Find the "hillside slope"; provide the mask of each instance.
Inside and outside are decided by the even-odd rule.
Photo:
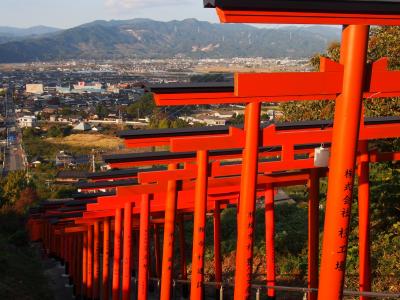
[[[104,59],[190,57],[194,58],[245,57],[289,57],[293,58],[308,57],[317,52],[324,50],[328,43],[339,38],[340,31],[336,28],[326,27],[299,27],[257,28],[252,26],[235,24],[214,24],[193,19],[181,21],[160,22],[147,19],[136,19],[124,21],[97,21],[47,35],[0,44],[0,59],[1,63],[77,59]]]

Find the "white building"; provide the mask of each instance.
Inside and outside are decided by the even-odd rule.
[[[102,89],[102,84],[98,82],[94,82],[90,84],[88,84],[84,82],[78,82],[78,84],[73,85],[73,90],[72,88],[71,93],[101,93],[105,90]]]
[[[203,117],[199,116],[195,117],[189,116],[182,116],[178,118],[181,119],[187,122],[192,125],[196,123],[202,123],[206,125],[207,126],[224,126],[226,125],[226,121],[225,119],[209,117]]]
[[[19,118],[18,117],[17,121],[20,128],[31,128],[36,126],[37,122],[37,118],[34,116],[24,116]]]

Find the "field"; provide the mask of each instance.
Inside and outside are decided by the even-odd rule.
[[[61,144],[70,146],[75,147],[96,148],[105,149],[109,150],[116,149],[123,147],[123,140],[116,137],[99,134],[74,134],[69,136],[61,138],[47,138],[46,141],[53,144]]]

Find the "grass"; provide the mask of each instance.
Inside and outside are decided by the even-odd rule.
[[[46,141],[53,144],[61,144],[74,147],[97,148],[106,149],[110,150],[119,148],[119,147],[123,146],[123,140],[119,138],[113,136],[109,136],[101,134],[73,134],[66,137],[60,138],[47,138]]]

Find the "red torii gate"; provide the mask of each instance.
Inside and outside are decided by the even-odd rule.
[[[279,135],[274,136],[275,129],[274,126],[264,129],[265,140],[269,141],[270,145],[285,144],[290,144],[280,147],[286,150],[289,154],[282,155],[285,159],[287,169],[289,164],[292,168],[294,166],[287,161],[293,160],[293,146],[296,141],[307,142],[316,142],[325,143],[331,139],[331,129],[324,132],[319,129],[310,130],[309,127],[330,126],[330,122],[319,122],[320,124],[313,122],[305,124],[288,124],[281,126],[283,130],[285,129],[289,132],[284,132]],[[210,139],[209,137],[195,137],[175,138],[170,140],[171,148],[178,151],[191,150],[197,150],[211,148],[216,149],[220,148],[223,149],[233,145],[242,147],[244,143],[243,134],[239,134],[236,130],[236,135],[227,137],[226,135],[214,136]],[[393,137],[400,130],[400,126],[396,123],[400,121],[399,118],[386,118],[381,119],[374,119],[367,122],[371,127],[363,125],[361,140],[382,136]],[[144,143],[142,139],[134,140],[141,137],[141,132],[126,132],[120,135],[130,139],[125,143],[133,148]],[[151,140],[159,145],[168,144],[168,139],[160,132],[156,133],[149,133],[150,139],[152,134],[158,137]],[[298,139],[289,139],[293,136],[297,133],[290,134],[290,130],[297,125],[300,128],[305,127],[303,131],[299,130]],[[198,282],[202,283],[202,277],[196,280],[194,274],[192,277],[192,299],[196,290],[193,286],[198,286]],[[144,177],[148,177],[148,181],[152,179],[152,174],[144,174]],[[171,178],[171,174],[165,174],[165,181]],[[311,286],[315,288],[315,279],[311,281]],[[172,132],[164,129],[164,135]],[[311,270],[316,270],[318,264],[314,265]],[[194,254],[194,257],[202,257],[200,249],[200,255]],[[188,87],[178,87],[186,91]],[[175,135],[185,135],[183,131]],[[235,132],[233,128],[230,128],[231,134]],[[203,239],[199,239],[200,244],[204,243]],[[318,232],[315,228],[310,230],[316,231],[318,237]],[[194,238],[194,245],[198,239]],[[315,254],[311,256],[318,258]],[[169,85],[166,89],[171,89]],[[124,158],[129,158],[125,154]],[[237,169],[238,174],[241,169]],[[319,226],[309,226],[312,228]],[[317,260],[313,257],[312,261]],[[201,293],[201,289],[199,289],[199,294]],[[314,271],[309,273],[317,273]]]
[[[132,215],[140,215],[140,219],[146,218],[147,213],[143,213],[143,208],[148,207],[150,213],[164,212],[165,208],[165,193],[155,196],[150,203],[143,203],[143,194],[155,193],[163,190],[164,185],[161,185],[158,189],[156,185],[150,186],[152,187],[143,186],[144,192],[139,184],[138,186],[130,188],[126,193],[119,193],[115,196],[99,198],[97,204],[88,205],[88,210],[83,215],[84,218],[100,218],[114,215],[117,208],[124,207],[125,212],[124,217],[127,213],[126,208],[126,203],[132,203]],[[191,211],[193,204],[193,200],[184,200],[193,196],[189,195],[191,194],[185,193],[178,202],[177,208],[181,211]],[[229,203],[233,199],[238,197],[233,195],[226,195],[222,194],[220,197],[216,196],[211,200],[209,200],[209,207],[212,208],[215,201],[223,203]],[[141,276],[141,274],[147,274],[147,264],[145,264],[145,268],[139,268],[139,283],[147,284],[147,276]],[[140,225],[140,237],[148,236],[145,234],[148,229],[148,222],[144,226]],[[130,247],[124,246],[124,257],[130,254]],[[141,264],[143,259],[147,260],[147,255],[140,253],[139,255]],[[143,294],[147,293],[147,288],[143,288],[139,291]],[[141,244],[141,248],[145,247],[147,250],[148,242]],[[124,232],[128,229],[129,231],[129,224],[124,225]],[[118,181],[114,184],[118,187]],[[116,286],[113,287],[118,289]]]
[[[138,199],[143,192],[141,186],[133,187],[134,186],[117,188],[117,195],[109,197],[99,198],[98,203],[88,205],[88,212],[84,213],[84,217],[91,218],[104,217],[108,215],[113,215],[113,208],[120,207],[123,205],[122,200],[135,203],[132,211],[133,215],[140,214],[140,218],[146,218],[147,214],[143,214],[143,203]],[[227,199],[231,199],[235,202],[229,201],[231,203],[236,203],[238,197],[234,193],[238,194],[240,189],[240,179],[220,179],[214,184],[213,180],[210,180],[208,192],[209,193],[207,205],[209,211],[215,209],[214,202],[223,203]],[[177,200],[176,211],[192,211],[195,205],[192,194],[195,189],[195,184],[191,183],[183,186],[181,191],[177,192]],[[290,185],[305,184],[309,177],[308,172],[300,174],[291,173],[273,176],[266,182],[274,182],[277,187],[283,185]],[[163,212],[165,210],[165,200],[167,195],[165,194],[155,195],[153,200],[150,203],[150,212]],[[160,184],[158,189],[154,183],[150,188],[145,186],[144,192],[150,192],[154,193],[163,191],[166,184]],[[260,177],[259,185],[260,195],[264,193],[266,183]],[[147,282],[147,278],[140,280],[140,274],[147,273],[146,267],[142,266],[144,268],[139,268],[139,282],[143,283]],[[139,299],[146,299],[147,295],[147,290],[143,288]],[[156,174],[147,174],[155,180]],[[140,230],[147,228],[147,226],[142,226]],[[230,191],[225,191],[228,185]],[[171,263],[169,259],[163,261]],[[188,189],[193,192],[185,192]],[[140,259],[144,257],[139,254]],[[148,246],[145,242],[143,246]],[[221,196],[217,195],[221,192]],[[89,212],[93,210],[93,214]],[[164,217],[167,219],[168,215]],[[221,200],[218,199],[220,196]]]
[[[117,204],[115,201],[109,201],[112,199],[109,197],[103,201],[100,198],[98,204],[89,205],[89,210],[93,210],[98,211],[101,209],[108,209],[113,208],[116,206],[121,206],[120,201],[121,199],[128,199],[128,201],[134,201],[134,199],[132,195],[137,195],[138,199],[141,196],[138,196],[144,193],[144,192],[140,190],[144,187],[138,186],[136,189],[132,190],[134,188],[126,188],[127,190],[128,189],[124,196],[122,195],[117,195],[114,199],[119,201]],[[156,192],[157,188],[153,185],[153,186],[145,188],[145,192]],[[150,172],[151,173],[147,173],[143,174],[148,176],[146,177],[153,178],[150,180],[154,181],[156,176]],[[139,294],[141,298],[145,299],[146,295],[145,293],[148,289],[142,289],[143,294]],[[111,182],[106,182],[101,185],[96,187],[100,188],[103,186],[109,186],[113,183]],[[295,174],[289,174],[290,179],[291,177],[291,182],[297,183],[295,182],[297,181],[293,181],[295,177],[294,178]],[[304,177],[300,182],[305,183],[308,177]],[[85,187],[89,189],[91,188],[89,183],[89,185],[81,185],[81,187]],[[136,206],[135,204],[134,210],[137,209],[137,211],[141,211],[141,208]],[[144,279],[146,280],[140,280],[140,275],[139,276],[139,282],[147,282],[147,278]],[[163,204],[160,208],[161,212],[165,209]],[[230,185],[233,183],[232,180],[227,180]],[[186,195],[182,198],[186,199],[191,196]],[[164,196],[158,201],[163,202]],[[222,188],[220,193],[224,193],[224,188]],[[239,186],[237,186],[236,189],[237,193],[239,190]],[[189,207],[193,207],[193,201],[189,206]],[[210,190],[212,193],[212,186],[211,184]],[[148,271],[144,270],[143,272],[144,274]],[[223,185],[219,184],[219,186],[223,187]],[[125,226],[125,228],[129,228],[129,226]],[[99,216],[96,212],[96,216],[99,217]],[[164,172],[157,172],[162,174]],[[194,178],[195,174],[191,176]],[[227,196],[223,196],[223,198],[226,198]],[[143,216],[143,214],[141,214],[141,219]],[[164,262],[168,261],[170,260],[164,260]],[[169,173],[167,177],[170,177]],[[85,214],[85,215],[89,217],[89,215]],[[94,215],[90,215],[91,218]],[[164,186],[165,185],[161,185],[160,187]],[[178,209],[180,208],[178,204]],[[187,202],[191,202],[189,201],[184,201]],[[139,269],[139,274],[140,274],[140,270]],[[233,186],[230,187],[233,188]]]
[[[278,125],[279,130],[278,130],[280,134],[286,134],[279,137],[277,132],[275,133],[279,139],[271,144],[277,145],[279,140],[286,140],[281,138],[291,132],[288,131],[293,130],[293,127],[297,127],[297,131],[303,130],[301,134],[308,137],[311,134],[313,137],[310,142],[326,142],[329,138],[330,131],[329,127],[325,127],[330,125],[329,122],[326,122],[321,124],[295,124]],[[391,137],[396,130],[396,125],[397,119],[383,119],[378,120],[369,120],[365,132],[365,138],[372,138],[381,132],[386,132],[387,137]],[[197,138],[192,138],[188,144],[189,146],[185,145],[182,147],[195,147],[195,149],[200,149],[199,146],[204,141],[204,137],[195,137]],[[137,177],[137,173],[129,175],[129,170],[115,170],[114,173],[117,172],[118,174],[118,178],[128,178]],[[293,142],[290,147],[285,146],[275,147],[274,152],[267,154],[275,155],[284,149],[286,150],[286,152],[293,148]],[[215,136],[213,137],[216,141],[221,138],[225,138],[227,145],[219,144],[213,147],[225,148],[229,145],[231,145],[229,139],[226,139],[227,136]],[[232,129],[234,133],[236,131],[236,141],[241,141],[238,146],[242,147],[243,143],[243,134],[239,135],[237,133],[241,131],[237,129]],[[314,126],[320,127],[327,128],[328,135],[319,133],[320,134],[315,135],[316,131]],[[176,149],[177,145],[182,144],[182,141],[186,141],[186,139],[173,139],[168,142],[176,145],[171,146]],[[272,135],[271,132],[274,132],[276,126],[271,126],[271,128],[264,129],[264,136],[266,131],[270,133],[270,137],[264,140],[271,140],[277,139],[275,137],[271,139]],[[235,151],[226,151],[225,155],[229,155],[228,157],[240,156],[241,151],[233,150]],[[102,183],[104,187],[111,186],[116,183],[105,182],[107,183]],[[383,154],[390,159],[392,159],[397,155],[387,154]],[[230,171],[223,173],[226,175],[233,171],[232,166],[228,166],[232,169],[227,169]],[[239,174],[241,167],[237,168],[236,165],[236,174]],[[122,185],[128,184],[128,185],[133,183],[126,180]],[[291,155],[282,155],[282,157],[289,158]],[[299,141],[306,142],[306,140],[300,138]],[[185,155],[190,159],[191,156],[186,153]],[[315,140],[316,137],[321,139],[323,140]],[[170,178],[167,174],[166,180]],[[145,172],[142,177],[146,177]],[[147,161],[144,165],[150,163]],[[297,151],[305,151],[303,149]],[[223,169],[215,169],[220,171]],[[97,178],[101,178],[101,175],[97,177]],[[195,169],[190,170],[195,172]],[[274,130],[270,131],[272,127]],[[321,129],[317,130],[321,132]],[[309,148],[307,152],[310,152]],[[152,153],[151,156],[155,156]],[[267,168],[267,169],[271,170],[271,168]],[[139,164],[144,164],[142,162]],[[156,161],[159,163],[161,161]],[[143,159],[143,157],[139,158]]]
[[[105,184],[107,185],[108,184],[109,186],[110,183]],[[122,171],[121,169],[120,171]]]
[[[155,187],[153,186],[149,187],[151,188],[147,188],[148,192],[153,192],[155,191]],[[139,157],[139,164],[143,165],[143,157]],[[158,163],[162,161],[163,160],[168,159],[168,157],[166,158],[164,157],[161,161],[159,160],[155,161]],[[152,159],[150,164],[154,164],[156,162],[153,160]],[[142,192],[136,193],[140,194],[144,192],[143,191]],[[179,156],[182,156],[182,154],[179,154]],[[154,154],[151,155],[154,156]],[[166,156],[163,154],[162,154],[162,155]],[[178,160],[181,161],[181,159]],[[149,163],[148,160],[147,163]],[[107,184],[110,185],[110,183]],[[125,216],[127,216],[126,213]],[[127,226],[124,227],[127,228]],[[142,188],[144,187],[139,187]],[[132,193],[131,191],[130,194]],[[126,248],[125,246],[124,249]],[[122,164],[124,164],[123,162]],[[126,252],[128,252],[127,250]]]
[[[362,97],[375,98],[398,96],[400,89],[397,85],[400,73],[395,71],[387,71],[385,60],[377,61],[370,66],[366,66],[366,53],[368,37],[368,24],[399,25],[400,4],[396,1],[382,0],[371,1],[363,0],[318,1],[314,0],[273,0],[263,1],[249,0],[245,2],[237,0],[206,0],[204,4],[208,7],[216,7],[222,22],[342,24],[353,24],[344,28],[341,58],[341,64],[335,64],[326,60],[322,61],[321,72],[272,74],[236,74],[234,89],[222,86],[215,86],[215,90],[201,93],[195,92],[190,95],[169,93],[168,97],[156,97],[157,103],[165,105],[225,103],[246,103],[245,146],[242,171],[241,200],[239,219],[240,229],[238,235],[238,241],[236,271],[235,298],[239,300],[248,298],[251,277],[252,241],[254,221],[254,202],[256,193],[259,144],[259,124],[260,102],[276,101],[336,99],[336,109],[334,127],[332,134],[332,166],[329,178],[329,184],[319,291],[319,299],[341,299],[343,289],[344,271],[348,237],[346,233],[338,236],[338,232],[347,233],[350,216],[348,212],[351,204],[352,192],[355,171],[356,151],[358,146],[362,149],[360,173],[364,183],[360,195],[367,196],[366,144],[357,145],[358,141]],[[207,150],[199,150],[199,161],[202,167],[207,159]],[[199,182],[199,190],[204,190],[207,179],[204,175]],[[368,224],[364,218],[362,232],[368,232]],[[345,212],[337,218],[337,213]]]
[[[353,93],[352,89],[345,85],[342,92],[341,84],[347,75],[342,66],[325,59],[321,59],[321,72],[301,73],[243,74],[236,74],[234,89],[226,84],[217,84],[209,87],[205,92],[204,85],[180,86],[162,85],[150,87],[150,91],[154,93],[157,104],[162,105],[184,105],[222,103],[246,103],[246,122],[245,126],[246,138],[243,175],[243,189],[241,195],[241,203],[246,207],[239,212],[239,225],[235,291],[235,299],[246,299],[249,295],[251,269],[249,263],[252,258],[252,245],[253,227],[245,224],[253,224],[255,174],[257,169],[259,138],[258,132],[260,111],[260,102],[278,102],[276,101],[333,99],[339,94]],[[349,107],[353,107],[357,101],[349,101],[353,96],[342,97],[337,103],[337,110],[334,128],[341,124],[343,129],[332,131],[334,145],[339,145],[342,154],[338,155],[334,149],[332,159],[334,166],[334,170],[341,166],[340,170],[329,177],[331,182],[340,182],[345,181],[347,187],[353,185],[355,159],[344,159],[350,152],[356,151],[360,120],[359,113],[349,114],[349,108],[340,106],[344,97],[348,101]],[[359,98],[365,96],[372,98],[394,96],[400,94],[400,87],[396,86],[396,80],[400,75],[399,71],[387,71],[387,61],[383,59],[372,65],[364,93],[359,94]],[[326,219],[326,228],[336,228],[338,224],[332,212],[349,211],[349,200],[341,206],[337,202],[328,201],[327,216],[332,215]],[[343,265],[340,259],[338,267],[331,261],[322,265],[334,267],[339,275],[339,282],[343,280]],[[335,192],[330,192],[328,198],[337,197],[350,197],[349,190],[340,190],[336,188]],[[349,214],[346,213],[342,218],[344,223],[335,232],[348,230]],[[339,239],[348,239],[343,236],[339,237],[330,229],[330,235],[325,235],[325,241],[329,236],[334,240],[333,244],[339,247],[337,243]],[[344,259],[345,252],[336,254],[331,257]],[[350,115],[356,118],[351,122],[353,131],[347,128],[350,121]],[[350,182],[343,179],[343,174],[351,175]],[[400,135],[397,127],[391,132],[396,136]],[[385,137],[384,131],[377,134],[376,138]],[[328,276],[328,271],[323,271],[321,277]],[[341,207],[332,208],[331,202]],[[346,141],[349,136],[351,141],[350,146]],[[335,133],[340,132],[340,137],[335,137]],[[337,116],[347,116],[342,120]],[[347,72],[352,74],[351,67]],[[361,109],[361,103],[356,111]],[[321,293],[326,296],[328,292]],[[328,288],[327,284],[323,290]],[[368,232],[364,227],[363,231]]]
[[[394,123],[398,121],[399,120],[394,119],[390,119],[388,120],[374,120],[367,122],[369,125],[373,125],[372,127],[368,127],[368,130],[366,130],[366,134],[368,134],[364,137],[370,138],[379,133],[379,129],[387,132],[387,136],[389,137],[394,134],[388,132],[396,132],[396,124],[392,124]],[[312,134],[312,130],[316,130],[312,128],[311,132],[309,127],[317,126],[321,126],[321,124],[305,124],[301,125],[297,124],[297,128],[302,128],[302,126],[308,129],[302,134],[305,136],[309,136],[310,132]],[[287,124],[284,126],[280,126],[281,133],[288,133],[290,132],[285,132],[284,129],[292,129],[293,125],[289,125]],[[127,171],[127,170],[115,170],[120,173],[118,177],[124,177],[131,178],[126,175]],[[190,147],[194,147],[192,143],[198,139],[200,138],[196,137],[189,142]],[[396,155],[385,154],[389,159],[393,159]],[[234,152],[229,154],[233,155],[240,155],[240,151],[233,151]],[[225,148],[228,146],[221,145],[219,143],[218,147]],[[105,186],[112,186],[112,183],[105,183]],[[241,168],[236,168],[236,172],[239,173]],[[288,152],[289,147],[281,147],[283,150],[283,148],[287,150]],[[220,137],[214,137],[215,139],[222,138],[224,138],[222,136]],[[287,158],[291,156],[285,155],[281,155]],[[382,128],[376,127],[377,125],[382,126],[384,126]],[[322,135],[322,137],[327,136],[329,137],[329,133],[328,131],[328,135]],[[263,131],[270,130],[273,126],[270,128],[268,128]],[[323,126],[324,127],[330,124],[322,124]],[[300,141],[305,142],[305,140],[303,139],[299,139]],[[179,146],[179,140],[178,138],[177,143]],[[227,141],[229,146],[229,138]],[[243,140],[243,136],[242,135],[241,140]],[[126,185],[129,182],[125,182]],[[293,142],[291,146],[293,147]],[[326,140],[321,140],[324,141],[328,141]],[[175,143],[176,145],[176,140]],[[277,150],[276,148],[275,151]],[[276,151],[275,154],[277,153]]]
[[[125,166],[126,166],[126,162],[125,160],[129,158],[129,156],[133,157],[130,155],[121,155],[119,157],[115,157],[115,156],[110,160],[110,158],[106,159],[107,162],[110,162],[112,166],[121,166],[119,162],[120,158],[121,159],[123,160],[122,165]],[[169,296],[169,292],[170,284],[168,284],[168,280],[163,280],[161,284],[165,286],[164,290],[162,286],[162,290],[161,292],[163,298],[163,290],[165,291],[165,297],[170,297]],[[165,140],[159,141],[160,140],[155,141],[153,137],[152,143],[153,142],[155,142],[159,144],[165,144],[166,141]],[[134,135],[136,135],[138,137],[142,137],[142,132],[135,132]],[[181,136],[186,134],[183,132],[177,133],[179,132],[175,132],[175,135],[179,135]],[[138,144],[143,145],[144,140],[140,139],[140,143]],[[161,132],[157,132],[156,137],[157,135],[159,137],[163,135],[159,133]],[[166,176],[169,177],[165,180],[167,181],[167,179],[171,179],[171,175],[169,174]],[[142,161],[143,157],[140,157],[140,164],[144,163]],[[150,174],[146,174],[151,178],[153,178],[154,177]],[[164,259],[164,263],[165,262],[170,260],[168,256],[168,259]],[[214,136],[213,136],[213,140],[219,138]],[[167,229],[165,235],[168,236],[168,231]],[[151,139],[151,133],[148,133],[148,135]],[[209,130],[206,130],[206,133],[209,133]],[[238,172],[237,174],[240,174],[240,168]],[[167,206],[168,204],[171,201],[167,201]],[[170,210],[174,213],[174,209]],[[204,241],[199,241],[202,243],[204,243]],[[204,255],[202,254],[203,255],[198,255],[201,257]],[[133,146],[137,146],[135,143]],[[226,148],[226,144],[225,146],[222,148]],[[134,155],[133,154],[134,157],[138,155]],[[199,201],[195,202],[198,203],[199,203]],[[195,282],[193,279],[192,282]],[[176,172],[180,172],[182,171],[178,171]],[[168,296],[166,296],[167,293],[168,295]],[[131,146],[133,145],[131,144],[130,144]],[[240,150],[239,154],[241,152]],[[154,158],[155,157],[151,158],[154,159]],[[124,135],[126,134],[121,134]],[[179,156],[181,155],[180,153]],[[195,246],[194,249],[195,251]],[[202,281],[201,279],[200,282]]]
[[[113,193],[94,193],[89,195],[77,194],[72,199],[51,200],[42,203],[40,209],[31,209],[31,219],[28,224],[34,228],[29,228],[33,233],[32,240],[37,240],[42,237],[45,249],[46,247],[49,253],[58,257],[61,261],[65,263],[66,269],[66,274],[70,273],[70,282],[74,282],[74,291],[75,295],[80,295],[82,291],[79,283],[82,272],[79,261],[83,259],[80,250],[84,242],[84,237],[78,235],[74,236],[64,236],[63,233],[67,229],[68,233],[77,233],[82,231],[82,227],[75,227],[71,228],[75,219],[81,216],[81,211],[85,209],[85,205],[96,202],[95,198],[100,195],[110,195]],[[36,221],[38,217],[48,219],[49,224],[43,223],[41,224]],[[38,228],[40,225],[42,229]]]
[[[74,221],[78,224],[84,224],[88,227],[66,227],[63,232],[68,233],[85,231],[86,235],[83,242],[85,248],[83,255],[83,266],[82,270],[83,274],[82,278],[85,287],[83,293],[95,298],[99,297],[99,250],[97,250],[99,242],[99,232],[101,232],[101,228],[98,221],[94,221],[112,214],[96,210],[93,214],[84,212],[82,221],[78,220]],[[61,218],[66,222],[81,216],[78,214],[66,214],[64,209],[63,211],[63,216],[60,215],[60,211],[55,211],[52,216],[53,218],[57,216]],[[289,180],[293,183],[304,184],[309,176],[300,175],[299,181],[293,181],[295,174],[288,174],[286,181]],[[75,266],[75,259],[70,272],[77,288],[78,286],[76,273],[78,269]],[[73,252],[70,244],[66,245],[68,249],[63,252],[67,255],[66,260],[71,263],[71,256],[68,254]],[[139,213],[142,209],[138,208],[131,211],[135,214]],[[111,196],[104,198],[108,203],[114,198]],[[109,229],[106,229],[106,222],[104,222],[104,235],[106,235]],[[107,237],[104,238],[104,243],[107,244]],[[239,186],[237,183],[236,191],[239,191]],[[94,197],[89,194],[88,193],[85,197]],[[80,207],[75,209],[75,211],[81,211]],[[163,211],[163,207],[159,207],[159,211]],[[193,207],[193,201],[192,204],[185,207]],[[133,195],[130,191],[126,195]],[[103,266],[104,264],[104,260],[106,256],[103,256]],[[213,198],[212,202],[218,200]],[[99,205],[104,209],[106,207]],[[187,198],[186,194],[183,198]],[[285,185],[291,183],[287,182]]]
[[[344,27],[341,57],[341,65],[329,70],[334,73],[343,67],[343,72],[336,72],[331,78],[325,71],[318,74],[236,74],[234,92],[221,91],[218,99],[212,94],[196,95],[191,100],[181,95],[172,99],[164,98],[163,105],[176,105],[186,98],[184,104],[201,104],[242,102],[246,103],[246,144],[244,154],[241,199],[241,207],[239,213],[240,228],[238,235],[235,286],[235,299],[247,299],[250,294],[251,268],[252,257],[256,175],[257,171],[260,112],[260,101],[279,101],[313,99],[328,99],[337,98],[333,136],[332,161],[333,166],[329,178],[329,184],[319,291],[318,299],[338,299],[342,297],[343,289],[345,262],[348,238],[347,234],[337,236],[339,232],[348,232],[350,214],[342,214],[339,223],[336,214],[350,209],[355,170],[354,172],[361,111],[361,100],[363,96],[376,97],[398,96],[399,90],[394,79],[399,76],[400,72],[391,72],[381,68],[382,63],[374,63],[371,74],[378,74],[365,79],[367,73],[366,58],[369,24],[400,25],[400,4],[392,1],[318,1],[314,0],[298,1],[278,1],[272,0],[260,2],[255,0],[246,1],[232,0],[205,0],[205,7],[216,7],[222,22],[342,24],[357,24]],[[156,101],[161,104],[160,97]],[[256,85],[257,81],[263,84]]]
[[[124,289],[123,298],[128,297],[130,288],[130,282],[128,279],[128,268],[125,268],[125,270],[123,270],[123,291]],[[124,253],[128,253],[129,251],[128,250],[130,243],[129,239],[124,238]],[[129,224],[131,216],[127,214],[125,214],[125,221],[128,225],[123,227],[125,228],[129,228]],[[130,236],[130,232],[126,232],[125,236]],[[125,207],[125,211],[128,210],[129,212],[130,208],[129,207]],[[210,130],[207,129],[206,133],[210,135]],[[127,255],[126,260],[130,261],[130,259]],[[118,281],[118,276],[114,276],[115,279],[117,277],[116,281]],[[126,176],[126,174],[122,174],[121,177]],[[115,222],[117,227],[119,222]],[[118,269],[118,263],[115,269]],[[130,265],[130,263],[128,263],[124,265]],[[117,233],[120,230],[116,230]],[[117,288],[113,290],[118,290],[118,288]],[[139,163],[142,164],[144,163]],[[125,204],[128,205],[130,204]]]

